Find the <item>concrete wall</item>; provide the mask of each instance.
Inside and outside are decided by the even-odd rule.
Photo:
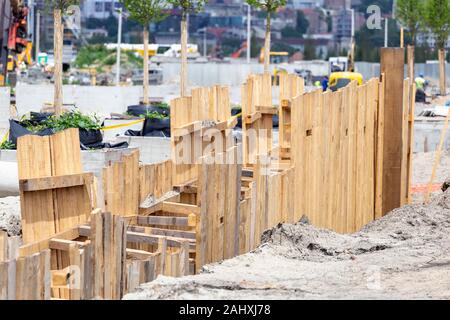
[[[441,133],[443,128],[444,122],[443,120],[416,120],[414,127],[414,153],[423,152],[431,152],[436,151],[439,145]],[[450,150],[450,129],[446,135],[443,148],[445,150]]]
[[[242,84],[250,73],[263,73],[263,65],[258,63],[252,63],[248,64],[244,62],[242,64],[228,63],[192,63],[188,65],[188,70],[189,86],[212,86],[217,84],[235,86]],[[180,63],[165,63],[160,66],[163,71],[163,81],[170,84],[174,83],[179,84],[180,67]]]
[[[137,86],[120,87],[64,86],[64,104],[73,104],[84,113],[96,113],[103,116],[107,116],[111,113],[121,113],[125,112],[128,106],[138,103],[142,95],[142,88]],[[52,103],[53,95],[53,85],[33,85],[19,84],[16,89],[16,102],[19,115],[22,115],[30,111],[39,111],[45,103]],[[179,96],[178,85],[150,86],[150,97],[161,98],[167,102],[174,98]],[[240,103],[240,86],[234,86],[230,88],[231,92],[231,101],[234,103]],[[9,108],[5,104],[5,108],[1,107],[0,112],[4,109],[7,112],[2,119],[8,119]],[[276,98],[276,92],[273,97]]]

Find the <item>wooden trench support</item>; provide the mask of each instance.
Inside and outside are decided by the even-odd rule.
[[[0,232],[0,299],[120,299],[143,283],[154,280],[158,275],[181,276],[197,273],[206,265],[249,252],[260,244],[262,233],[282,222],[295,223],[305,216],[315,225],[344,233],[355,232],[364,225],[385,214],[386,173],[393,168],[386,168],[387,128],[386,88],[389,73],[358,86],[354,83],[336,92],[316,91],[305,93],[303,80],[293,75],[281,74],[280,79],[280,101],[278,109],[272,105],[270,76],[253,74],[242,87],[243,131],[266,129],[266,135],[257,135],[256,140],[250,143],[245,134],[241,146],[232,138],[231,131],[238,119],[232,116],[228,88],[219,86],[194,89],[191,95],[171,101],[172,159],[157,164],[140,164],[138,151],[133,151],[103,168],[101,180],[81,170],[78,131],[73,128],[48,137],[25,136],[18,140],[18,153],[23,232],[23,243]],[[401,119],[402,157],[398,192],[407,200],[410,169],[413,87],[404,81]],[[280,115],[280,146],[274,146],[271,137],[272,116],[276,111]],[[96,183],[101,184],[104,198],[96,199]]]

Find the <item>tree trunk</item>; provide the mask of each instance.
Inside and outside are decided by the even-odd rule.
[[[181,62],[180,83],[181,97],[183,97],[187,95],[186,87],[187,85],[187,32],[188,34],[187,27],[187,19],[185,14],[184,13],[181,22]]]
[[[55,115],[57,116],[61,115],[62,111],[63,103],[63,78],[62,80],[63,72],[62,64],[63,48],[63,41],[64,25],[62,22],[62,11],[56,8],[54,11],[54,107]]]
[[[438,50],[440,51],[438,52],[439,56],[439,69],[440,81],[439,79],[440,94],[444,96],[446,95],[446,83],[445,64],[445,49],[443,48]]]
[[[270,60],[270,56],[271,36],[271,25],[270,27],[271,16],[270,12],[267,12],[266,25],[265,43],[264,48],[264,73],[268,73],[269,72]]]
[[[144,26],[143,36],[144,46],[143,77],[143,103],[144,105],[148,105],[150,104],[149,93],[149,32],[148,25]]]

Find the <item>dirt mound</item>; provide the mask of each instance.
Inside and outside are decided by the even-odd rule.
[[[177,278],[160,277],[154,282],[142,285],[136,293],[127,295],[125,299],[312,299],[320,298],[341,299],[389,299],[450,298],[450,280],[448,268],[450,264],[450,192],[439,196],[430,206],[412,205],[395,210],[385,217],[369,224],[357,233],[349,235],[343,235],[327,230],[317,228],[304,221],[294,224],[281,224],[274,228],[265,232],[262,238],[265,242],[253,252],[219,263],[206,266],[200,275]]]

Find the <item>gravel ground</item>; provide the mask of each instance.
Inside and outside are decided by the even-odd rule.
[[[6,197],[4,198],[0,198],[0,230],[8,231],[7,232],[9,236],[16,236],[21,235],[21,231],[20,208],[20,201],[19,197]]]
[[[306,223],[284,224],[266,232],[263,236],[265,242],[253,252],[216,264],[208,265],[200,275],[177,278],[160,277],[154,282],[142,285],[137,292],[127,295],[124,299],[436,299],[450,299],[450,193],[445,193],[428,206],[418,205],[408,206],[395,210],[385,217],[368,225],[360,232],[350,235],[342,235],[326,230],[316,228]]]

